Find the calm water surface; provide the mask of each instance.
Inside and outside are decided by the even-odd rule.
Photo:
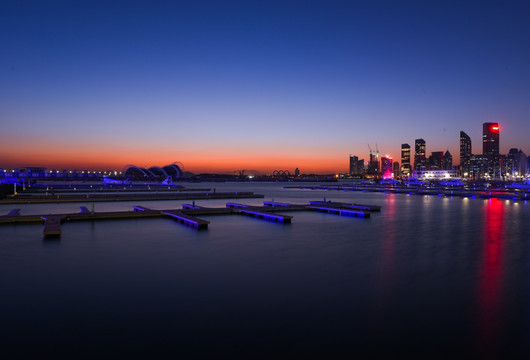
[[[311,200],[349,201],[383,206],[382,212],[366,220],[312,212],[287,213],[295,217],[289,226],[241,216],[203,217],[211,222],[209,230],[200,232],[167,219],[151,219],[66,223],[60,240],[43,240],[40,225],[0,226],[1,355],[12,357],[106,357],[182,355],[191,356],[245,355],[251,357],[326,355],[387,355],[399,353],[433,358],[456,354],[483,358],[522,357],[530,355],[530,260],[530,205],[522,202],[366,193],[283,189],[283,183],[200,183],[196,187],[215,187],[217,191],[252,191],[265,195],[265,199],[243,199],[236,202],[259,205],[266,199],[304,204]],[[179,208],[182,201],[95,203],[95,211],[130,210],[135,204],[158,209]],[[23,214],[75,212],[91,203],[20,205]],[[197,205],[223,207],[227,200],[196,200]],[[0,206],[1,215],[16,206]]]

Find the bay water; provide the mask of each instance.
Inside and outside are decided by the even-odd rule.
[[[42,358],[73,357],[216,357],[224,356],[275,357],[364,355],[369,356],[403,354],[433,358],[456,354],[479,358],[522,357],[530,355],[530,203],[504,200],[297,189],[283,188],[290,183],[244,183],[199,183],[196,187],[210,187],[220,191],[254,191],[265,199],[240,199],[233,202],[262,206],[264,200],[303,204],[313,200],[329,200],[382,206],[382,211],[364,219],[308,211],[284,213],[293,216],[292,224],[281,224],[235,215],[201,217],[210,221],[209,229],[201,232],[168,219],[113,220],[63,223],[61,239],[44,239],[41,225],[0,225],[0,267],[1,355],[13,358],[30,356]],[[92,207],[91,203],[0,205],[0,216],[17,207],[23,215],[78,212],[80,206]],[[95,211],[131,210],[135,204],[155,209],[177,209],[190,200],[94,203]],[[223,207],[229,200],[195,200],[196,206]]]

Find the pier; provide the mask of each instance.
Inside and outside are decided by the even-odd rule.
[[[203,191],[181,192],[179,191],[159,193],[154,191],[138,193],[122,192],[118,191],[111,193],[98,193],[94,192],[57,194],[53,195],[49,194],[18,194],[3,200],[0,200],[0,204],[23,204],[46,203],[62,203],[85,202],[106,202],[129,201],[146,201],[169,200],[190,200],[213,199],[253,198],[263,198],[264,195],[255,194],[252,192],[221,192]]]
[[[352,210],[339,207],[321,206],[308,206],[307,208],[315,210],[324,212],[337,214],[343,216],[347,216],[362,217],[366,218],[370,217],[370,212],[361,210]]]
[[[274,222],[282,223],[287,224],[291,223],[292,216],[276,214],[272,213],[272,207],[265,206],[261,207],[232,203],[226,203],[226,208],[236,209],[235,211],[238,213]],[[284,210],[282,209],[278,209],[279,211]]]
[[[170,210],[168,211],[161,211],[160,213],[169,217],[175,219],[180,222],[189,226],[199,229],[207,229],[209,223],[211,222],[193,217],[185,214],[181,211],[177,210]]]
[[[199,206],[192,204],[183,204],[181,209],[156,210],[141,206],[134,206],[131,211],[96,212],[88,210],[85,206],[80,206],[79,213],[31,215],[20,215],[20,209],[13,209],[7,214],[0,217],[0,225],[34,223],[43,224],[43,236],[48,237],[56,237],[61,235],[61,224],[66,222],[77,221],[115,220],[152,218],[168,218],[199,230],[206,230],[211,221],[202,219],[198,216],[229,215],[244,215],[271,222],[283,224],[290,224],[294,216],[280,214],[276,212],[299,211],[319,211],[346,216],[369,218],[371,211],[348,208],[351,204],[335,202],[322,202],[314,201],[307,205],[270,202],[264,202],[264,206],[257,206],[227,202],[224,208],[211,208]],[[366,206],[373,209],[381,208],[374,206]]]
[[[63,218],[61,216],[51,215],[47,215],[41,217],[44,221],[43,234],[48,237],[53,236],[59,236],[61,233],[61,223]]]

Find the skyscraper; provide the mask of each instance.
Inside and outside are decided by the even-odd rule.
[[[364,160],[359,160],[357,156],[350,154],[350,164],[349,162],[350,168],[350,174],[351,176],[355,175],[359,175],[363,174]]]
[[[379,168],[380,163],[379,158],[379,153],[377,150],[373,151],[371,149],[370,154],[370,160],[368,169],[368,173],[372,175],[378,175],[380,167]]]
[[[489,156],[494,157],[498,157],[499,153],[499,132],[500,134],[498,123],[483,123],[483,154],[489,157]]]
[[[471,172],[471,164],[472,146],[471,139],[464,131],[460,131],[460,160],[461,176],[464,178],[470,176]]]
[[[410,176],[411,172],[410,153],[410,145],[408,144],[402,144],[401,147],[401,175],[406,177]]]
[[[354,155],[350,154],[349,169],[350,176],[356,173],[358,162],[358,157]]]
[[[426,144],[424,139],[416,139],[415,142],[414,168],[416,170],[425,170],[426,166]]]
[[[496,178],[500,170],[499,155],[499,134],[500,132],[498,123],[483,123],[483,154],[488,160],[488,173],[490,177]]]

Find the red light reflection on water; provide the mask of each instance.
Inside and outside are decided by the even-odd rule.
[[[501,277],[503,269],[504,223],[504,205],[502,200],[493,198],[488,201],[488,205],[485,208],[485,222],[483,239],[484,243],[483,254],[479,270],[478,299],[478,350],[486,358],[493,357],[498,350],[501,324]]]

